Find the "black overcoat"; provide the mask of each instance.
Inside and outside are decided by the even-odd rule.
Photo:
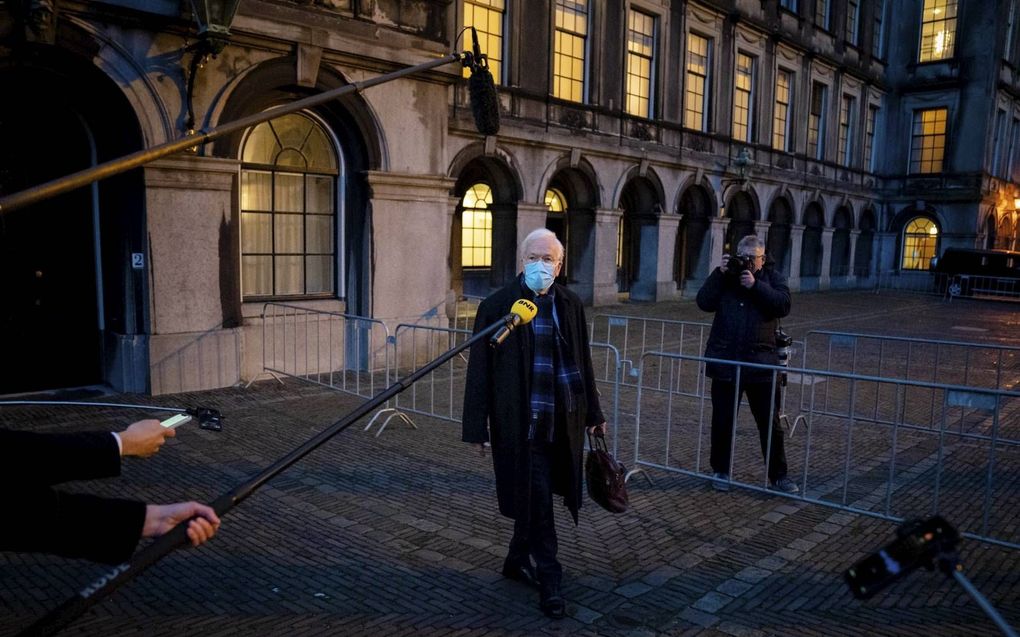
[[[528,505],[530,465],[527,440],[533,360],[534,334],[531,324],[515,329],[502,344],[493,349],[485,339],[471,347],[466,382],[463,416],[463,441],[471,443],[491,442],[498,503],[501,514],[514,519],[526,519],[530,509]],[[556,430],[567,434],[557,438],[553,463],[553,493],[562,496],[576,523],[582,497],[582,458],[586,427],[601,424],[604,420],[594,379],[584,309],[580,299],[564,286],[554,283],[552,288],[560,333],[579,370],[584,391],[570,402],[573,410],[564,412]],[[520,298],[533,299],[535,295],[518,279],[486,298],[479,306],[474,327],[476,333],[508,314],[513,303]]]
[[[50,486],[72,480],[86,480],[118,476],[121,469],[121,457],[116,439],[109,432],[41,433],[0,429],[0,495],[12,516],[11,523],[0,525],[0,550],[42,552],[114,564],[130,559],[142,533],[146,509],[144,502],[59,491]]]
[[[791,295],[784,276],[767,265],[755,273],[755,284],[749,289],[743,287],[735,277],[716,268],[706,280],[695,298],[701,310],[715,312],[704,357],[772,365],[778,364],[775,346],[775,332],[779,320],[790,313]],[[736,366],[709,362],[706,366],[706,375],[713,379],[734,382],[736,373]],[[748,368],[741,369],[741,382],[766,382],[772,380],[771,370]]]

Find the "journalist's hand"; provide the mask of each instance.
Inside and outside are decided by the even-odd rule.
[[[602,422],[601,424],[587,428],[586,431],[589,435],[598,435],[605,436],[607,432],[607,422]]]
[[[726,273],[728,272],[728,265],[730,258],[730,254],[723,254],[721,260],[720,268],[721,272]]]
[[[740,280],[740,284],[744,287],[749,289],[754,286],[755,282],[754,276],[749,270],[745,270],[741,273]]]

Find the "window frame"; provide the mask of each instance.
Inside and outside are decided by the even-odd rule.
[[[710,118],[713,58],[713,38],[694,32],[688,32],[685,53],[684,112],[683,127],[701,132],[709,132],[711,119]],[[692,38],[697,38],[705,42],[704,53],[704,73],[698,73],[692,66]],[[701,79],[702,92],[700,96],[700,124],[696,126],[691,126],[689,121],[692,114],[698,115],[698,111],[691,110],[691,96],[698,96],[697,92],[692,92],[692,81],[695,78]]]
[[[470,26],[475,26],[482,52],[488,57],[489,69],[497,86],[506,86],[505,70],[507,66],[509,51],[507,33],[510,0],[464,0],[460,3],[461,19],[461,27],[466,29]],[[502,31],[497,35],[473,23],[468,24],[468,4],[478,10],[500,14],[499,26]],[[497,38],[499,42],[497,49],[498,57],[493,58],[492,47],[488,46],[489,38]],[[502,9],[495,9],[490,5],[494,2],[502,3]],[[465,78],[470,76],[470,69],[464,68],[462,74]],[[466,31],[463,37],[470,38]]]
[[[955,45],[958,16],[959,0],[923,0],[919,22],[919,33],[917,63],[922,64],[944,62],[955,58]],[[934,51],[934,40],[937,39],[937,34],[948,34],[949,44],[943,46],[945,53],[937,56]],[[947,17],[926,20],[926,15],[930,10],[933,16],[937,15],[936,10],[945,11]],[[926,38],[931,38],[933,43],[931,47],[933,52],[926,58]],[[935,32],[936,25],[941,24],[945,26],[952,23],[951,29],[945,29]],[[932,25],[932,35],[925,35],[926,25]],[[949,7],[953,8],[953,17],[948,17]]]
[[[585,33],[581,35],[558,26],[558,10],[563,0],[554,0],[551,4],[553,15],[552,72],[551,76],[553,84],[550,91],[555,98],[582,104],[588,103],[589,99],[590,50],[591,42],[590,36],[592,23],[592,4],[590,0],[583,0],[585,5],[584,18]],[[582,40],[581,77],[577,79],[567,75],[557,74],[556,70],[558,62],[562,65],[561,59],[576,60],[573,56],[559,50],[558,44],[563,37],[577,38]],[[559,94],[559,88],[564,81],[568,83],[580,83],[580,98],[576,99]]]
[[[793,110],[795,102],[795,89],[796,73],[778,66],[777,70],[774,91],[773,116],[773,138],[772,145],[773,149],[788,152],[792,152],[792,134]],[[781,148],[776,146],[777,115],[780,104],[784,105],[785,111],[783,122],[783,143]],[[784,76],[788,79],[787,90],[787,101],[784,103],[779,101],[779,76]]]
[[[625,103],[623,107],[624,112],[635,117],[650,119],[654,118],[657,105],[655,98],[656,87],[659,16],[644,10],[630,6],[627,15],[624,75],[625,73],[624,93]],[[641,34],[650,38],[650,55],[646,56],[631,50],[631,15],[643,16],[650,19],[651,27],[651,34]],[[648,93],[646,99],[630,91],[631,77],[641,78],[644,82]],[[636,58],[648,61],[648,77],[644,77],[631,71],[632,61]],[[639,101],[646,100],[645,113],[643,114],[631,110],[632,97]]]
[[[321,131],[328,143],[336,169],[332,171],[296,167],[277,163],[271,164],[244,161],[245,150],[255,130],[263,125],[268,125],[279,143],[279,136],[272,124],[275,120],[255,124],[244,131],[239,149],[238,213],[239,217],[238,247],[239,263],[239,292],[242,303],[281,300],[346,299],[346,273],[344,259],[340,258],[345,247],[345,211],[344,206],[346,187],[344,154],[340,142],[327,123],[311,111],[301,111],[287,116],[298,116],[308,120]],[[270,292],[266,294],[245,294],[244,260],[246,256],[270,257]],[[277,291],[277,259],[280,255],[292,257],[301,256],[303,270],[302,287],[305,291],[300,293],[282,293]],[[277,176],[284,175],[302,175],[302,211],[276,210]],[[252,173],[268,173],[270,177],[270,206],[268,210],[244,207],[245,176]],[[244,227],[247,214],[269,215],[269,252],[247,251],[244,242],[245,236]],[[301,216],[301,252],[278,252],[276,233],[278,215]],[[307,220],[309,216],[330,218],[332,226],[330,237],[332,252],[308,252]],[[329,177],[331,182],[331,213],[308,212],[308,177]],[[308,258],[310,257],[330,257],[331,290],[308,293]],[[311,135],[311,128],[305,139]]]
[[[492,268],[492,250],[493,246],[491,201],[493,197],[493,189],[492,185],[483,181],[476,181],[466,188],[459,201],[461,242],[460,249],[460,261],[461,269],[467,271],[479,271]],[[465,205],[465,201],[469,193],[475,191],[480,185],[486,189],[486,196],[479,198],[475,193],[475,201],[481,201],[486,205],[482,207]],[[464,254],[469,250],[483,250],[484,260],[488,262],[480,265],[473,264],[468,265]],[[473,224],[469,226],[465,224],[465,214],[470,210],[473,217],[483,211],[486,221],[480,226]],[[473,242],[469,245],[464,239],[469,230],[474,231],[482,231],[484,240],[480,246]]]
[[[938,254],[938,249],[941,235],[941,231],[936,220],[927,215],[917,215],[907,220],[904,225],[900,241],[901,253],[899,263],[900,270],[913,271],[923,271],[929,269],[930,259]],[[927,232],[910,232],[911,227],[919,222],[926,222],[931,226]],[[909,246],[912,254],[908,257],[908,242],[914,244]],[[910,241],[911,236],[916,239],[916,243]],[[913,254],[917,248],[919,248],[919,253]],[[932,234],[931,229],[936,230]],[[911,260],[908,266],[908,258]]]
[[[937,106],[937,107],[914,109],[912,120],[910,152],[908,158],[908,174],[937,174],[945,171],[946,163],[946,151],[948,146],[949,110],[947,106]],[[940,111],[944,112],[942,133],[927,134],[922,131],[918,134],[919,126],[923,126],[924,121],[918,118],[923,118],[924,114],[929,113],[935,114]],[[938,144],[929,147],[925,143],[925,139],[937,140],[941,135],[941,156],[938,160],[939,164],[938,169],[934,169],[934,159],[919,159],[914,156],[917,151],[933,150],[938,148]],[[931,163],[930,170],[922,170],[926,162]],[[938,123],[938,117],[933,122]],[[916,142],[920,140],[920,145]]]
[[[840,104],[840,109],[838,125],[839,129],[837,144],[837,160],[843,167],[850,167],[852,163],[854,147],[853,141],[854,132],[856,97],[850,94],[843,94]]]
[[[732,107],[731,136],[736,140],[752,144],[754,140],[755,108],[755,101],[757,89],[757,74],[758,60],[756,56],[737,50],[734,62],[733,102]],[[742,57],[750,61],[747,74],[748,84],[746,91],[742,90],[739,85],[741,74],[740,67]],[[738,93],[746,94],[747,103],[745,107],[738,106]],[[738,110],[743,110],[745,117],[744,123],[738,124]],[[743,126],[743,136],[738,135],[737,126]]]
[[[828,85],[818,81],[812,81],[807,123],[807,140],[806,153],[809,158],[819,161],[825,161],[825,138],[827,133]],[[820,112],[815,112],[815,90],[820,88],[820,97],[819,102]],[[812,122],[816,123],[815,132],[815,142],[811,142],[812,128]],[[814,144],[814,152],[811,151]]]

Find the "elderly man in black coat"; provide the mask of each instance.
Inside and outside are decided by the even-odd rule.
[[[784,276],[765,263],[765,247],[757,236],[749,235],[738,241],[737,256],[746,263],[736,270],[730,255],[723,255],[721,266],[713,271],[697,294],[697,304],[702,310],[715,313],[704,357],[770,365],[778,364],[775,335],[779,319],[788,315],[791,305],[791,295]],[[739,388],[737,384],[738,365],[708,363],[705,374],[711,379],[712,421],[710,462],[714,473],[714,488],[724,491],[728,489],[733,431],[736,421],[735,405],[740,393],[744,394],[757,425],[763,456],[767,458],[770,487],[786,493],[796,493],[800,489],[787,476],[787,464],[778,414],[780,397],[777,377],[771,370],[739,367]]]
[[[463,420],[463,441],[476,445],[483,456],[486,442],[491,444],[499,511],[516,522],[502,571],[506,577],[539,586],[541,611],[557,620],[565,615],[565,603],[559,589],[563,570],[557,559],[557,541],[553,517],[553,494],[561,495],[576,524],[582,497],[582,459],[585,428],[595,428],[605,434],[605,424],[594,379],[584,311],[579,297],[554,281],[562,266],[564,248],[552,232],[541,228],[528,235],[520,246],[521,273],[514,281],[485,299],[479,306],[474,329],[478,332],[508,314],[513,303],[521,298],[534,301],[539,310],[533,322],[512,332],[505,342],[495,348],[484,342],[472,346],[467,373]]]

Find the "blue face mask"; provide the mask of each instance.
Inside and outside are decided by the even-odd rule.
[[[540,260],[538,261],[526,263],[524,269],[525,283],[530,289],[536,293],[541,293],[550,287],[554,280],[554,265],[545,263]]]

